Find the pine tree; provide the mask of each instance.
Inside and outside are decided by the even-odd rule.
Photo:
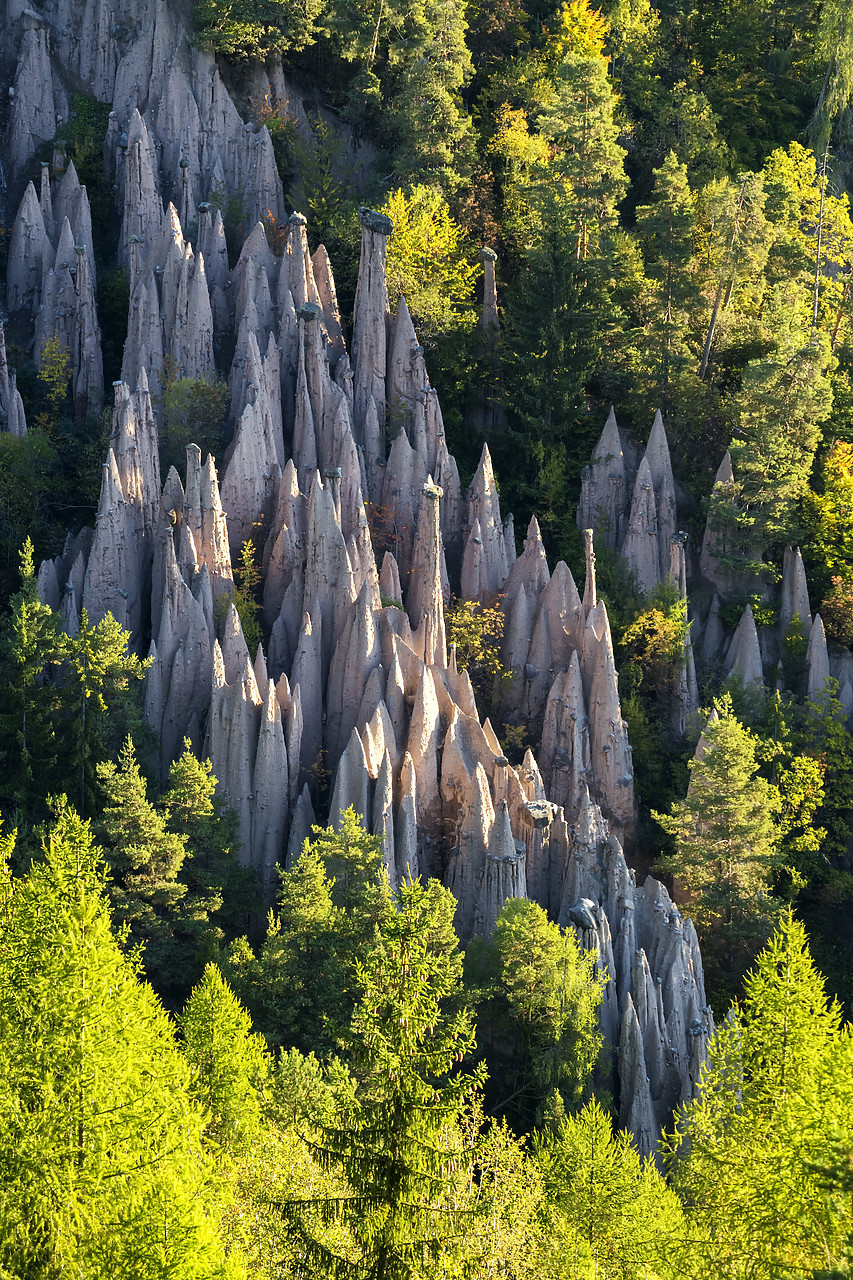
[[[708,722],[703,735],[706,747],[701,759],[692,761],[690,785],[686,799],[673,805],[670,815],[653,812],[653,816],[675,840],[675,852],[662,863],[666,869],[679,878],[690,895],[690,912],[699,928],[705,964],[712,977],[711,986],[715,990],[715,980],[730,983],[743,972],[768,933],[775,906],[769,895],[772,871],[778,862],[780,797],[777,789],[757,775],[756,737],[736,719],[729,694],[715,703],[719,718]]]
[[[655,287],[655,318],[649,329],[649,361],[660,408],[667,409],[674,389],[693,358],[687,346],[691,310],[699,304],[701,297],[693,276],[695,218],[693,201],[684,164],[678,163],[674,152],[670,151],[661,167],[653,171],[654,186],[649,204],[636,208],[637,228],[643,246],[646,275]]]
[[[88,827],[68,808],[63,806],[46,842],[43,862],[34,864],[27,878],[13,882],[0,875],[0,1264],[17,1276],[56,1278],[84,1275],[95,1280],[130,1274],[189,1280],[240,1276],[240,1264],[226,1261],[216,1230],[209,1184],[210,1170],[200,1148],[204,1116],[188,1095],[189,1070],[176,1047],[170,1025],[150,988],[139,981],[137,962],[124,956],[110,927],[104,868]]]
[[[789,910],[782,916],[778,930],[746,979],[742,1005],[736,1004],[711,1043],[698,1097],[679,1116],[670,1149],[675,1190],[691,1208],[692,1223],[690,1252],[704,1273],[759,1280],[829,1272],[843,1263],[849,1220],[849,1200],[842,1187],[822,1179],[830,1133],[835,1143],[853,1145],[853,1090],[850,1085],[850,1038],[841,1028],[840,1009],[827,1001],[822,980],[811,962],[805,931]]]
[[[223,1148],[236,1149],[250,1141],[259,1129],[261,1120],[260,1089],[269,1072],[270,1062],[262,1037],[252,1033],[251,1019],[229,988],[215,964],[208,964],[178,1020],[183,1039],[183,1051],[192,1068],[190,1091],[208,1115],[206,1133],[209,1140]]]

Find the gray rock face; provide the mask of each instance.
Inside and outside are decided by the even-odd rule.
[[[811,611],[806,576],[800,548],[786,547],[784,556],[781,603],[779,617],[779,632],[783,640],[795,614],[805,633],[809,633],[811,626]]]
[[[648,593],[661,581],[660,566],[660,531],[658,521],[657,507],[652,475],[648,460],[644,457],[640,465],[635,483],[626,535],[622,547],[622,552],[635,576],[638,586],[643,593]]]
[[[50,57],[50,40],[47,24],[30,9],[22,14],[22,30],[7,130],[7,154],[12,175],[16,176],[24,167],[39,144],[53,139],[68,113],[67,98],[60,82],[54,77]]]
[[[730,672],[737,675],[743,680],[744,686],[763,687],[763,668],[757,631],[751,606],[747,604],[729,647],[727,658],[727,667]]]
[[[332,823],[351,804],[379,839],[391,884],[417,874],[438,876],[455,891],[459,935],[489,934],[507,898],[527,895],[595,952],[609,978],[600,1018],[617,1067],[623,1121],[649,1153],[673,1105],[694,1090],[709,1028],[696,936],[655,880],[637,890],[620,846],[634,823],[633,772],[605,604],[597,600],[592,532],[587,538],[584,600],[564,562],[550,568],[535,518],[517,558],[511,516],[504,522],[487,445],[463,504],[457,465],[447,448],[441,412],[405,302],[390,317],[384,267],[389,220],[361,210],[362,256],[349,354],[326,251],[309,256],[304,217],[292,215],[280,258],[257,223],[229,272],[222,219],[208,198],[215,187],[238,190],[283,221],[283,202],[267,133],[243,125],[210,57],[189,47],[181,21],[158,1],[145,40],[92,42],[101,18],[86,17],[86,74],[115,86],[109,136],[123,211],[120,249],[132,283],[128,335],[95,531],[41,567],[38,589],[74,630],[83,604],[95,618],[110,609],[154,660],[145,685],[145,715],[158,736],[161,777],[188,734],[209,754],[220,791],[238,811],[241,860],[257,869],[260,905],[273,899],[276,864],[297,859],[328,781]],[[56,191],[27,189],[13,236],[9,293],[19,311],[42,301],[37,342],[58,333],[72,353],[76,395],[96,403],[98,334],[85,243],[86,207],[74,174]],[[668,576],[683,590],[687,562],[676,536],[674,487],[663,425],[658,416],[636,478],[612,414],[583,485],[581,520],[633,563],[645,591]],[[531,735],[522,765],[511,766],[489,721],[480,720],[470,676],[447,649],[444,613],[452,582],[463,598],[503,608],[503,660],[514,675],[502,714]],[[188,445],[185,486],[173,470],[160,489],[156,414],[167,376],[206,377],[215,361],[229,372],[231,439],[219,479],[213,458]],[[268,649],[249,653],[234,600],[232,557],[249,537],[256,539]],[[20,415],[0,343],[0,409],[10,430]],[[487,283],[486,330],[495,319],[493,284]],[[686,654],[683,711],[693,697]],[[198,237],[191,247],[183,228],[197,218]]]
[[[385,417],[386,327],[389,310],[385,273],[386,240],[394,228],[389,218],[362,208],[358,213],[361,226],[361,255],[354,310],[352,350],[354,415],[357,439],[365,444],[364,429],[371,399],[381,426]]]
[[[720,564],[720,560],[727,552],[725,535],[721,531],[714,528],[710,517],[705,530],[700,560],[701,570],[703,574],[722,595],[730,588],[731,576]],[[730,453],[727,451],[716,474],[714,486],[714,491],[722,496],[730,492],[734,484],[734,477]]]
[[[8,247],[6,300],[8,311],[13,314],[18,311],[35,312],[40,302],[44,259],[46,255],[52,256],[51,246],[47,235],[41,206],[31,181],[26,188],[11,230]]]
[[[582,487],[577,519],[579,529],[593,529],[604,546],[614,550],[621,545],[624,536],[629,496],[623,445],[612,406],[606,423],[593,454],[592,463],[582,471]]]

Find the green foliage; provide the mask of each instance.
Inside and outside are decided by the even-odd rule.
[[[640,675],[639,684],[661,701],[672,692],[672,683],[678,672],[678,665],[683,659],[684,649],[689,633],[686,598],[681,598],[676,588],[665,582],[656,587],[649,600],[649,607],[638,615],[623,631],[620,643],[627,663],[638,668]]]
[[[666,869],[679,878],[690,894],[690,911],[700,933],[705,967],[710,976],[711,990],[718,993],[742,974],[768,932],[775,908],[769,894],[772,872],[778,862],[780,798],[778,789],[757,776],[756,737],[737,721],[728,695],[715,703],[716,717],[710,718],[703,732],[703,753],[693,762],[687,799],[673,805],[669,816],[654,811],[653,816],[675,840],[675,851],[663,862]]]
[[[644,327],[649,346],[650,392],[654,403],[667,411],[680,390],[682,377],[696,358],[688,345],[691,313],[699,304],[701,296],[696,282],[694,257],[695,209],[685,166],[679,163],[674,152],[670,150],[662,167],[653,171],[654,185],[649,205],[637,207],[637,228],[642,244],[647,279],[654,284],[652,323]]]
[[[462,965],[452,924],[456,901],[436,880],[404,884],[382,918],[373,947],[355,965],[362,994],[353,1016],[351,1038],[352,1087],[333,1122],[321,1126],[317,1154],[322,1166],[343,1171],[349,1190],[317,1207],[322,1221],[343,1221],[350,1236],[349,1249],[340,1253],[307,1233],[300,1201],[282,1204],[288,1223],[303,1233],[308,1256],[329,1275],[360,1275],[370,1280],[408,1280],[422,1274],[423,1268],[453,1246],[461,1215],[447,1194],[456,1163],[470,1146],[469,1116],[482,1073],[458,1073],[455,1065],[474,1042],[473,1025],[468,1010],[449,1011],[447,1005],[459,991]]]
[[[439,333],[473,325],[477,315],[472,305],[473,288],[481,268],[470,261],[471,252],[462,227],[454,221],[440,191],[423,185],[414,185],[408,193],[399,188],[389,194],[380,210],[392,219],[394,226],[387,253],[387,284],[390,305],[395,309],[404,296],[420,340],[428,342]]]
[[[270,1070],[270,1061],[261,1037],[251,1032],[251,1019],[233,995],[216,965],[208,964],[200,981],[194,988],[179,1020],[184,1053],[191,1066],[190,1092],[204,1109],[207,1116],[206,1134],[209,1141],[229,1150],[249,1143],[257,1135],[261,1120],[260,1089]]]
[[[68,648],[58,616],[40,601],[33,562],[33,544],[27,537],[20,554],[21,587],[10,602],[10,610],[0,633],[0,722],[3,729],[4,758],[0,778],[0,808],[6,813],[15,812],[19,823],[46,817],[44,781],[55,774],[59,750],[54,729],[54,718],[57,708],[57,690],[54,678]]]
[[[501,659],[501,649],[505,620],[503,612],[499,607],[485,605],[480,602],[458,599],[451,602],[445,611],[446,640],[448,647],[455,646],[457,669],[469,673],[475,692],[481,700],[481,705],[487,705],[492,697],[496,683],[505,673]]]
[[[599,1276],[654,1280],[684,1275],[679,1265],[678,1251],[685,1228],[680,1203],[651,1161],[642,1161],[626,1132],[614,1133],[610,1119],[597,1100],[593,1098],[577,1116],[560,1116],[554,1135],[538,1137],[533,1152],[543,1175],[548,1196],[546,1214],[552,1245],[564,1260],[557,1275],[578,1280]]]
[[[195,921],[195,947],[205,952],[234,937],[244,929],[246,915],[257,907],[258,883],[254,870],[238,863],[237,815],[216,792],[217,783],[209,760],[201,761],[194,755],[189,740],[185,738],[183,753],[170,765],[167,789],[158,801],[168,829],[185,840],[187,855],[178,873],[180,882],[187,886],[187,897],[183,900],[184,912],[190,911]]]
[[[324,243],[333,265],[338,298],[343,317],[351,315],[356,290],[360,249],[360,228],[356,215],[364,179],[353,167],[344,138],[318,113],[309,117],[312,134],[308,140],[297,139],[294,144],[294,158],[297,180],[289,199],[308,216],[308,234],[313,247]]]
[[[0,433],[0,586],[6,599],[17,586],[19,553],[25,538],[31,537],[39,554],[53,548],[60,528],[55,507],[55,494],[59,481],[59,463],[53,444],[41,428],[33,426],[23,438],[4,432]]]
[[[690,1207],[690,1251],[703,1273],[755,1278],[802,1275],[843,1266],[847,1210],[842,1188],[821,1178],[829,1138],[853,1133],[850,1081],[850,1036],[840,1029],[839,1009],[825,999],[823,982],[812,963],[803,926],[788,911],[746,980],[743,1003],[735,1006],[712,1041],[699,1095],[680,1115],[670,1147],[674,1188]]]
[[[504,903],[490,940],[474,939],[466,951],[466,981],[477,997],[479,1021],[479,1041],[489,1066],[489,1090],[495,1099],[494,1111],[508,1110],[526,1128],[539,1121],[546,1098],[556,1087],[569,1107],[579,1104],[594,1072],[602,1042],[597,1022],[604,981],[597,972],[594,953],[582,953],[572,930],[563,930],[549,920],[540,906],[528,900],[511,898]]]
[[[819,152],[828,147],[835,126],[840,130],[853,94],[853,16],[843,0],[828,0],[821,7],[815,43],[817,56],[826,68],[813,118],[810,124],[815,143],[815,149]]]
[[[179,1002],[199,973],[205,960],[225,938],[219,913],[227,893],[230,915],[254,905],[258,885],[251,875],[237,868],[233,850],[234,826],[226,817],[220,830],[211,797],[215,783],[209,767],[194,759],[187,743],[182,757],[170,768],[169,789],[157,804],[151,802],[129,737],[118,755],[117,763],[108,761],[96,766],[104,803],[98,826],[113,878],[109,890],[115,921],[126,929],[129,942],[140,948],[148,979],[168,1003]]]
[[[136,963],[123,955],[110,928],[103,869],[88,826],[64,806],[45,844],[44,859],[15,884],[3,877],[3,909],[0,918],[0,1151],[0,1263],[13,1274],[50,1277],[72,1276],[167,1275],[182,1280],[241,1276],[238,1260],[227,1260],[217,1235],[209,1168],[200,1149],[204,1117],[189,1096],[189,1071],[176,1047],[168,1021],[150,989],[139,981]]]
[[[40,353],[38,378],[44,389],[43,393],[51,412],[52,420],[43,424],[48,430],[55,424],[61,410],[68,407],[71,379],[71,370],[70,355],[55,332],[45,344]]]
[[[175,919],[187,888],[176,879],[187,852],[182,836],[168,832],[164,818],[148,800],[146,784],[138,766],[132,741],[128,738],[119,753],[117,763],[106,761],[95,767],[104,798],[103,809],[99,825],[113,877],[110,894],[117,923],[125,928],[132,943],[141,947],[148,976],[157,989],[174,982],[169,953]]]
[[[469,125],[458,96],[471,75],[471,57],[465,43],[465,8],[456,0],[423,0],[417,5],[388,0],[379,7],[345,0],[329,0],[324,19],[336,57],[352,68],[340,99],[346,118],[361,127],[369,127],[389,157],[396,182],[404,185],[414,181],[453,186],[458,182],[457,166],[468,136]]]
[[[259,618],[261,608],[258,597],[261,581],[261,572],[256,563],[257,547],[251,538],[242,543],[238,564],[234,567],[234,591],[232,596],[223,596],[217,602],[216,621],[221,623],[230,603],[236,608],[248,650],[253,657],[262,641],[261,628]]]
[[[344,1044],[357,995],[356,966],[371,945],[375,929],[388,910],[389,894],[382,867],[381,843],[377,838],[366,834],[360,818],[350,809],[341,814],[340,829],[315,827],[293,869],[281,873],[278,912],[270,914],[266,936],[256,957],[244,938],[229,950],[226,974],[243,1003],[251,1010],[255,1024],[272,1044],[290,1046],[326,1058]]]
[[[316,38],[317,19],[323,8],[322,0],[307,0],[298,6],[289,5],[282,0],[213,0],[196,0],[194,15],[197,44],[234,59],[261,59],[303,48]]]
[[[141,660],[128,650],[130,637],[109,612],[99,623],[91,624],[85,607],[81,612],[79,631],[68,643],[66,672],[63,682],[63,701],[66,714],[65,786],[76,797],[81,813],[85,814],[94,798],[94,771],[98,762],[117,754],[120,744],[140,723],[139,706],[134,700],[130,682],[142,679],[152,660]]]
[[[91,210],[93,231],[96,241],[112,239],[113,207],[112,177],[108,179],[104,159],[104,147],[109,121],[110,105],[85,94],[72,93],[68,120],[58,131],[55,142],[73,161],[80,183],[86,187]]]
[[[830,584],[838,591],[836,584],[853,582],[853,477],[853,444],[837,440],[821,462],[818,480],[819,490],[809,489],[804,495],[803,522],[807,537],[804,543],[812,591],[819,595],[825,595]],[[826,622],[822,609],[821,618]]]
[[[224,379],[215,375],[208,375],[195,379],[180,378],[168,379],[162,395],[162,427],[160,435],[160,453],[161,469],[165,474],[172,465],[183,474],[186,463],[186,446],[192,442],[198,445],[204,458],[208,453],[218,456],[222,449],[225,420],[229,402],[228,386]]]

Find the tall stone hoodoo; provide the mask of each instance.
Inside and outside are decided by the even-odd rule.
[[[144,714],[159,740],[158,769],[164,779],[186,736],[210,756],[221,792],[237,810],[241,861],[256,869],[261,903],[274,900],[276,864],[293,865],[316,814],[333,822],[352,804],[379,839],[392,884],[408,873],[438,876],[455,891],[459,936],[490,932],[506,898],[528,895],[583,941],[609,976],[600,1017],[617,1073],[621,1115],[643,1150],[654,1151],[659,1123],[695,1087],[711,1022],[694,933],[656,880],[637,887],[621,850],[635,823],[633,771],[605,604],[596,598],[594,540],[626,555],[644,591],[671,577],[683,589],[684,547],[676,551],[675,491],[663,422],[657,414],[640,464],[611,413],[585,478],[578,518],[586,536],[587,573],[582,597],[566,563],[550,566],[535,518],[517,557],[512,517],[502,511],[488,444],[465,496],[406,300],[388,299],[384,262],[392,224],[382,213],[359,209],[362,249],[351,336],[344,333],[330,260],[321,245],[311,257],[304,216],[287,217],[269,132],[242,120],[211,56],[192,47],[182,17],[160,4],[133,31],[103,23],[104,5],[91,5],[78,24],[48,23],[19,7],[4,29],[18,56],[8,135],[18,211],[10,233],[6,309],[38,353],[56,337],[69,353],[77,412],[99,411],[104,393],[88,198],[71,164],[60,177],[43,170],[39,189],[23,180],[36,145],[52,140],[69,107],[65,74],[111,106],[105,157],[118,194],[119,256],[130,285],[128,329],[94,531],[83,531],[39,571],[39,591],[73,632],[84,606],[93,620],[111,611],[152,661],[145,683]],[[470,679],[447,642],[444,610],[451,594],[504,612],[504,664],[513,673],[502,714],[528,734],[523,764],[510,765],[488,720],[481,722]],[[189,445],[184,475],[160,476],[157,440],[163,388],[169,378],[202,378],[228,372],[231,442],[220,461]],[[249,538],[256,545],[267,650],[247,648],[231,566]],[[219,202],[222,192],[242,192],[249,234],[231,271]],[[22,434],[27,426],[0,332],[0,428]],[[487,252],[482,341],[490,343],[498,324],[493,255]],[[823,688],[826,666],[816,618],[809,655],[812,684]],[[802,583],[792,565],[789,608],[805,621]],[[682,713],[696,705],[686,652]],[[733,661],[755,665],[754,645],[740,640]],[[280,75],[269,93],[288,97]],[[267,211],[279,230],[268,242]]]

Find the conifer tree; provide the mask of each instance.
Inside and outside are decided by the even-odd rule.
[[[185,739],[183,753],[170,765],[167,789],[157,803],[168,830],[185,841],[186,857],[178,873],[179,882],[187,889],[184,907],[197,922],[196,943],[203,950],[208,950],[245,929],[246,917],[257,907],[258,883],[254,869],[240,865],[237,858],[237,815],[216,792],[217,783],[209,760],[201,761],[194,755],[189,740]]]
[[[456,1162],[468,1139],[465,1125],[482,1073],[457,1073],[456,1064],[474,1042],[473,1024],[468,1010],[447,1008],[460,987],[461,961],[452,922],[456,904],[449,892],[432,879],[428,884],[405,883],[383,917],[373,946],[355,967],[362,994],[352,1022],[350,1067],[355,1080],[334,1121],[321,1127],[317,1156],[325,1167],[342,1169],[350,1191],[319,1206],[323,1220],[343,1220],[350,1234],[356,1256],[340,1256],[320,1241],[305,1238],[305,1246],[328,1274],[376,1280],[411,1280],[453,1246],[458,1227],[449,1189]],[[299,1225],[303,1206],[294,1201],[283,1206],[289,1222]]]
[[[104,795],[103,813],[99,827],[114,878],[110,891],[117,923],[128,926],[132,942],[143,945],[146,970],[154,985],[162,987],[164,978],[172,977],[169,954],[173,931],[173,921],[187,887],[178,883],[177,875],[186,855],[185,839],[167,831],[164,820],[147,798],[147,785],[138,765],[132,741],[127,739],[116,763],[110,761],[97,765],[97,773]]]
[[[627,1132],[614,1133],[610,1118],[597,1100],[593,1098],[577,1115],[553,1114],[553,1133],[545,1133],[536,1140],[533,1152],[546,1182],[548,1230],[561,1255],[576,1262],[565,1274],[575,1277],[604,1276],[638,1280],[655,1280],[684,1275],[677,1252],[685,1229],[680,1205],[651,1160],[642,1161]]]
[[[741,388],[732,406],[737,414],[738,431],[730,446],[735,481],[729,492],[718,492],[708,517],[713,527],[726,529],[731,552],[720,560],[736,570],[759,571],[769,553],[799,539],[799,503],[805,494],[816,451],[821,439],[821,426],[832,408],[832,393],[827,373],[832,363],[827,336],[816,333],[802,345],[795,325],[790,327],[788,313],[774,349],[765,357],[750,362],[743,374]]]
[[[58,616],[40,600],[34,566],[32,541],[27,537],[20,553],[21,586],[10,602],[10,613],[3,626],[0,653],[2,680],[0,687],[0,716],[4,743],[3,766],[0,770],[0,804],[4,812],[17,811],[24,822],[43,815],[45,797],[50,780],[54,776],[59,752],[54,722],[57,704],[57,689],[53,677],[67,650],[67,642]]]
[[[489,1090],[500,1100],[494,1109],[503,1112],[510,1106],[526,1126],[539,1120],[545,1097],[556,1088],[570,1107],[580,1102],[596,1065],[601,1042],[597,1021],[603,982],[596,973],[594,953],[582,953],[572,930],[564,931],[550,921],[540,906],[526,899],[511,898],[503,905],[490,940],[474,939],[466,951],[466,981],[477,990],[479,1017],[479,1042],[484,1046],[489,1067]]]
[[[258,1131],[261,1119],[260,1088],[269,1071],[269,1060],[262,1037],[252,1032],[250,1017],[231,991],[216,965],[208,963],[201,980],[194,988],[178,1021],[183,1039],[183,1049],[192,1069],[190,1091],[207,1114],[206,1134],[209,1140],[223,1148],[235,1149],[245,1145]]]
[[[754,1280],[791,1275],[831,1274],[843,1264],[850,1206],[841,1183],[822,1177],[829,1141],[853,1147],[853,1090],[850,1086],[850,1038],[841,1028],[840,1008],[826,1000],[823,981],[812,963],[804,928],[788,910],[781,918],[778,929],[745,981],[743,1004],[736,1004],[712,1041],[698,1096],[679,1116],[670,1149],[674,1187],[691,1210],[690,1252],[704,1273]]]
[[[675,840],[675,852],[664,861],[664,867],[678,877],[690,894],[690,912],[699,928],[705,965],[714,979],[730,983],[743,972],[769,931],[774,909],[769,893],[772,872],[778,861],[780,798],[777,788],[757,776],[756,737],[736,719],[729,694],[715,703],[719,718],[709,721],[704,731],[705,751],[701,758],[690,762],[691,778],[686,799],[673,805],[670,815],[653,812],[653,816]]]
[[[615,318],[613,300],[617,206],[627,187],[614,112],[615,101],[601,45],[605,28],[585,0],[564,7],[564,20],[545,52],[550,71],[547,99],[536,122],[549,154],[530,176],[530,227],[521,271],[509,296],[502,354],[509,422],[506,436],[497,449],[511,506],[522,525],[535,510],[550,545],[562,556],[571,556],[574,545],[565,514],[597,434],[587,413],[586,394]]]
[[[381,842],[366,833],[360,819],[351,808],[341,815],[341,829],[315,827],[291,870],[281,873],[278,910],[270,913],[267,933],[256,958],[245,938],[231,945],[226,974],[253,1016],[255,1023],[271,1043],[295,1047],[304,1053],[314,1052],[323,1058],[344,1046],[357,995],[356,966],[371,945],[377,924],[386,916],[391,897],[382,867]]]
[[[188,1095],[189,1070],[177,1049],[170,1025],[150,988],[139,980],[137,962],[124,956],[110,927],[104,868],[89,829],[69,807],[62,807],[45,845],[43,862],[34,864],[27,878],[13,882],[0,875],[0,1264],[17,1276],[56,1278],[83,1275],[99,1280],[122,1275],[167,1276],[176,1280],[237,1277],[242,1273],[237,1260],[227,1261],[216,1231],[209,1182],[210,1170],[200,1148],[204,1116]]]
[[[649,204],[636,208],[637,229],[642,241],[646,275],[655,287],[655,320],[649,328],[649,364],[657,372],[652,381],[658,391],[659,407],[667,409],[673,388],[692,357],[686,346],[691,309],[697,306],[701,297],[690,269],[693,263],[694,209],[685,166],[678,161],[671,150],[660,168],[653,171],[654,186]]]
[[[68,641],[68,674],[62,684],[67,717],[66,726],[68,773],[66,780],[68,792],[75,797],[81,814],[89,813],[95,794],[95,768],[99,761],[117,754],[124,737],[141,723],[138,705],[134,703],[130,680],[141,680],[151,663],[151,659],[141,660],[129,650],[130,637],[109,612],[99,623],[91,624],[85,607],[81,612],[79,633]]]

